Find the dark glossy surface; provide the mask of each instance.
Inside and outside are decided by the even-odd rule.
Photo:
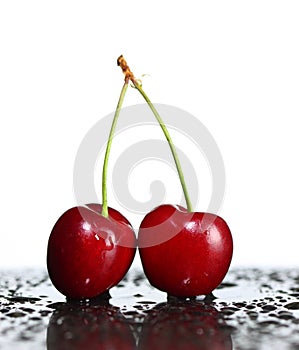
[[[161,290],[176,296],[187,296],[206,295],[210,293],[221,283],[227,272],[232,258],[233,245],[231,233],[228,226],[224,220],[218,216],[206,213],[188,213],[184,208],[167,205],[162,205],[147,214],[141,223],[138,236],[138,242],[142,264],[146,275],[152,285]]]
[[[231,269],[223,282],[214,292],[215,300],[198,298],[191,300],[167,299],[167,295],[150,286],[139,267],[131,269],[125,278],[115,287],[110,290],[111,298],[100,298],[89,300],[86,304],[78,303],[66,303],[64,297],[56,291],[44,270],[21,270],[0,271],[0,350],[82,349],[168,349],[170,344],[172,350],[185,349],[206,349],[217,350],[221,349],[248,350],[296,350],[299,346],[299,269]]]
[[[109,208],[109,217],[105,218],[100,214],[101,206],[97,204],[90,204],[86,207],[74,207],[65,212],[58,220],[54,226],[48,241],[47,264],[49,275],[55,287],[63,294],[69,298],[87,298],[94,297],[108,290],[119,282],[124,276],[130,267],[134,257],[136,249],[136,241],[134,232],[129,222],[117,211]]]

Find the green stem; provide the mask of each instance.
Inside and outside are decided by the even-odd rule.
[[[172,153],[175,163],[181,184],[185,198],[186,203],[188,212],[192,212],[192,206],[190,198],[188,192],[182,169],[177,152],[167,128],[155,107],[146,94],[137,80],[133,78],[131,80],[135,87],[140,93],[146,101],[155,116],[155,117],[159,124],[166,138]]]
[[[114,135],[116,126],[121,109],[123,102],[128,86],[128,81],[125,81],[125,82],[122,88],[117,106],[112,123],[110,131],[106,148],[105,156],[103,165],[102,178],[102,213],[101,213],[104,217],[108,217],[108,211],[107,190],[107,178],[108,162],[111,148],[112,142]]]

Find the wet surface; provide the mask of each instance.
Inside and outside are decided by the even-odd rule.
[[[55,290],[44,271],[37,270],[5,271],[0,272],[0,349],[99,349],[215,349],[272,349],[299,349],[299,269],[279,270],[242,269],[231,270],[225,280],[214,292],[214,297],[204,299],[199,297],[193,300],[183,300],[172,298],[150,286],[140,270],[131,270],[119,285],[111,290],[111,298],[107,295],[85,303],[73,302],[66,302],[64,297]]]

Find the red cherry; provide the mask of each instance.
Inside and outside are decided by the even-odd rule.
[[[199,295],[206,295],[210,293],[221,283],[227,272],[232,258],[233,244],[231,233],[229,227],[221,217],[213,214],[197,212],[189,212],[181,207],[169,205],[161,205],[146,215],[140,226],[138,237],[139,250],[144,271],[150,283],[157,288],[171,295],[183,297],[189,297]]]
[[[136,79],[123,56],[120,56],[117,62],[125,76],[125,82],[130,81],[144,98],[161,128],[168,143],[174,160],[185,198],[188,210],[178,206],[162,205],[146,215],[141,224],[139,232],[139,241],[140,255],[145,273],[152,285],[175,296],[187,297],[210,293],[220,284],[227,272],[231,261],[233,246],[231,234],[229,228],[223,219],[216,215],[206,213],[192,212],[192,205],[177,152],[168,130],[159,113],[144,91],[139,79]]]
[[[128,270],[133,260],[136,249],[136,238],[132,227],[126,218],[117,211],[108,207],[108,218],[101,215],[102,206],[98,204],[88,204],[86,207],[80,206],[69,209],[60,217],[53,228],[48,241],[47,264],[49,276],[54,286],[63,294],[69,298],[92,298],[108,290],[119,282],[124,276]]]

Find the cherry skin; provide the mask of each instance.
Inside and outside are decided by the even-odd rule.
[[[228,270],[232,258],[233,244],[231,233],[229,227],[221,217],[213,214],[197,212],[190,213],[185,209],[179,206],[167,205],[160,205],[145,216],[140,226],[138,236],[138,246],[144,271],[150,283],[157,288],[171,295],[182,297],[191,297],[199,295],[208,295],[222,282]]]
[[[89,204],[85,206],[74,207],[66,211],[58,220],[54,226],[50,235],[48,243],[47,258],[47,265],[49,276],[54,286],[63,294],[68,298],[73,299],[93,298],[107,291],[118,283],[124,276],[128,270],[134,258],[136,247],[136,238],[132,227],[126,218],[116,210],[108,207],[108,218],[101,215],[102,206],[98,204]]]

